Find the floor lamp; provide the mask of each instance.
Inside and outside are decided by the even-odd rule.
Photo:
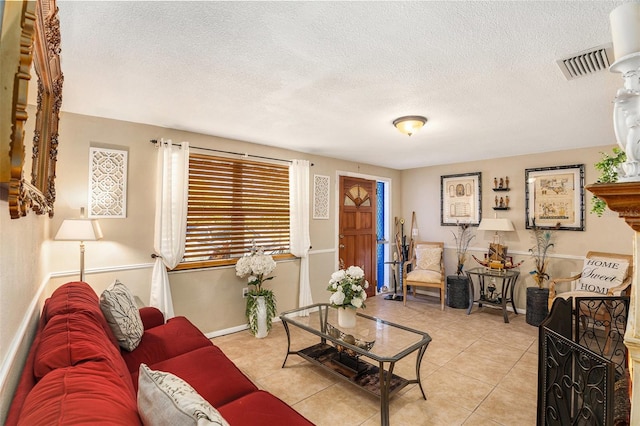
[[[99,224],[97,220],[84,218],[84,208],[81,208],[81,218],[77,219],[65,219],[61,225],[54,239],[57,241],[80,241],[80,281],[84,281],[84,263],[85,241],[93,241],[102,239],[103,235]]]

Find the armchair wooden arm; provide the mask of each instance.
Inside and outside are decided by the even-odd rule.
[[[578,273],[577,275],[571,277],[561,278],[557,278],[550,281],[549,288],[549,300],[552,301],[556,296],[556,284],[560,283],[571,282],[577,280],[581,277],[582,273]]]
[[[630,286],[632,282],[632,277],[628,276],[623,282],[620,286],[618,286],[610,288],[607,294],[609,296],[622,296],[627,295],[625,290],[627,290]]]
[[[404,262],[403,267],[403,277],[406,277],[408,273],[408,269],[409,265],[411,265],[413,271],[415,268],[416,259],[415,256],[411,260]]]

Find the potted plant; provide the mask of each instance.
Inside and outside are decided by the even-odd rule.
[[[600,161],[594,164],[595,168],[601,171],[601,174],[595,183],[614,183],[618,181],[618,166],[626,161],[626,153],[618,147],[614,147],[612,156],[606,153],[601,153],[603,157]],[[593,195],[591,200],[592,202],[591,213],[595,213],[598,217],[602,216],[607,207],[606,202],[595,195]]]
[[[347,328],[355,326],[356,309],[366,307],[365,302],[367,297],[366,290],[369,285],[368,281],[364,278],[364,271],[359,266],[351,266],[345,270],[341,269],[333,273],[330,280],[327,288],[332,294],[329,299],[331,305],[338,308],[338,326]]]
[[[534,237],[535,245],[529,251],[535,262],[535,269],[530,272],[536,284],[534,287],[527,287],[526,316],[526,322],[531,325],[538,326],[546,317],[548,313],[548,305],[549,289],[544,287],[544,282],[550,278],[549,274],[547,273],[548,261],[547,257],[549,249],[555,245],[552,243],[553,231],[548,229],[542,229],[535,223],[535,219],[532,219],[532,225],[531,229]]]
[[[248,285],[252,287],[247,294],[246,309],[245,314],[248,320],[249,331],[257,338],[263,338],[267,336],[272,326],[272,320],[276,315],[276,303],[275,296],[272,290],[263,288],[263,283],[274,278],[267,276],[275,269],[276,264],[271,255],[264,254],[263,249],[254,247],[251,252],[240,258],[236,264],[236,275],[240,277],[248,277]]]
[[[456,271],[456,275],[447,276],[447,307],[466,309],[469,305],[468,286],[468,278],[462,273],[467,256],[467,251],[471,241],[475,238],[475,234],[473,233],[469,223],[461,223],[457,222],[457,232],[452,232],[456,245],[456,256],[457,262]]]

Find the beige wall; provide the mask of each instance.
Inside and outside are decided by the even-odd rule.
[[[327,301],[326,283],[337,264],[336,190],[338,174],[350,174],[390,181],[392,201],[390,217],[404,217],[408,223],[415,210],[421,239],[444,241],[447,247],[446,258],[448,273],[455,271],[452,228],[440,226],[440,175],[482,171],[483,215],[492,214],[492,176],[510,176],[511,210],[500,213],[513,221],[517,231],[504,236],[514,260],[528,259],[521,269],[524,276],[533,266],[526,252],[533,243],[530,232],[524,229],[524,168],[586,163],[586,183],[594,182],[598,175],[592,166],[600,157],[599,151],[610,151],[611,146],[589,149],[499,159],[399,171],[226,139],[146,125],[63,113],[60,124],[60,146],[57,171],[57,196],[54,219],[32,215],[15,221],[9,219],[7,202],[0,202],[0,353],[2,359],[2,390],[0,420],[3,419],[35,326],[42,296],[46,296],[63,283],[78,279],[79,247],[78,243],[51,241],[63,218],[78,217],[79,209],[87,204],[88,154],[90,145],[124,149],[129,151],[127,215],[126,219],[100,219],[105,238],[101,241],[86,243],[87,280],[98,293],[117,278],[129,286],[144,302],[148,303],[153,243],[155,150],[149,140],[161,138],[190,141],[191,145],[289,159],[307,159],[314,163],[311,173],[331,176],[330,220],[311,220],[310,275],[314,302]],[[176,314],[187,316],[207,334],[244,326],[244,300],[240,294],[245,281],[237,277],[232,267],[170,273],[170,277]],[[596,250],[631,253],[631,229],[609,212],[602,218],[586,214],[586,232],[558,231],[550,268],[551,275],[560,276],[579,269],[582,256],[589,250]],[[299,261],[278,262],[274,278],[269,284],[275,291],[280,311],[297,307]],[[479,255],[485,251],[491,236],[478,234],[471,250]],[[524,307],[524,288],[530,282],[521,278],[517,293],[518,307]]]
[[[33,336],[38,316],[29,314],[39,311],[38,297],[40,288],[44,285],[44,273],[47,263],[42,247],[45,240],[49,221],[47,217],[31,215],[17,220],[11,220],[5,195],[0,202],[0,358],[2,362],[0,370],[0,423],[3,423],[16,383],[25,360],[27,351]],[[38,306],[31,306],[34,302]]]
[[[148,302],[153,240],[155,169],[156,150],[149,140],[164,138],[176,142],[189,141],[191,146],[217,149],[285,159],[306,159],[314,163],[310,173],[331,176],[330,220],[310,220],[312,249],[310,256],[311,283],[314,300],[320,302],[329,298],[324,288],[336,264],[336,230],[335,193],[338,173],[345,173],[382,178],[399,183],[399,171],[300,153],[233,140],[139,124],[64,113],[60,123],[60,146],[58,162],[56,214],[52,221],[51,239],[64,218],[78,216],[80,207],[87,204],[89,146],[96,146],[129,150],[127,215],[126,219],[100,219],[104,240],[86,243],[86,257],[87,281],[99,292],[116,278],[128,285],[144,302]],[[244,301],[241,290],[246,285],[245,280],[235,276],[233,266],[195,271],[171,272],[170,277],[176,315],[185,315],[206,333],[214,332],[244,325]],[[77,279],[78,259],[78,243],[52,241],[51,270],[53,277],[47,293],[66,281]],[[278,262],[274,279],[267,285],[275,290],[279,311],[291,309],[297,306],[299,261]],[[396,212],[400,205],[400,196],[395,196],[392,204]]]
[[[440,175],[476,172],[482,172],[482,217],[492,217],[495,213],[512,221],[516,231],[502,234],[510,254],[514,255],[514,261],[527,260],[520,268],[521,274],[516,289],[517,307],[526,307],[525,288],[534,284],[528,273],[535,268],[528,251],[534,244],[531,231],[525,228],[525,169],[532,168],[579,164],[585,164],[585,184],[595,183],[600,173],[592,165],[601,159],[601,152],[611,153],[612,145],[600,147],[512,157],[414,169],[403,171],[400,191],[403,195],[402,210],[406,216],[410,218],[410,212],[415,211],[420,232],[420,239],[430,241],[444,241],[446,248],[445,261],[448,274],[455,274],[455,243],[452,232],[457,229],[453,226],[440,226]],[[554,236],[555,246],[550,252],[549,274],[553,277],[562,277],[574,271],[580,271],[583,258],[587,251],[592,250],[632,254],[632,230],[614,213],[607,211],[601,218],[589,213],[591,206],[591,193],[585,190],[585,231],[556,231]],[[510,211],[494,211],[493,177],[510,176]],[[476,231],[476,236],[469,253],[481,257],[492,239],[493,232]],[[472,259],[466,262],[467,269],[479,265]]]

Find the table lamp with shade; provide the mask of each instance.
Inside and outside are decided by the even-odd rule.
[[[57,241],[80,241],[80,281],[84,281],[85,276],[84,269],[84,263],[85,241],[94,241],[102,239],[103,235],[99,224],[97,220],[93,219],[84,218],[84,208],[81,208],[81,217],[74,219],[65,219],[61,225],[54,239]]]
[[[496,218],[483,218],[480,223],[478,229],[480,231],[495,231],[492,242],[489,247],[489,256],[490,267],[493,268],[502,269],[506,261],[507,247],[502,244],[500,232],[514,231],[515,229],[510,219],[494,217]]]

